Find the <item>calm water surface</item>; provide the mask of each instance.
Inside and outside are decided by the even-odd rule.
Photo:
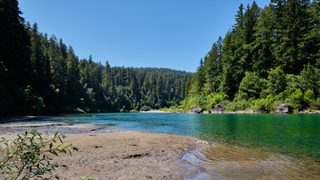
[[[208,141],[213,143],[213,145],[204,147],[192,153],[187,154],[183,157],[186,163],[200,166],[204,168],[206,173],[201,179],[313,179],[320,179],[320,115],[276,114],[207,114],[203,115],[183,114],[171,114],[163,113],[159,114],[139,113],[102,113],[98,114],[75,114],[41,120],[45,122],[58,121],[79,124],[86,124],[109,125],[121,129],[172,134],[192,137]]]

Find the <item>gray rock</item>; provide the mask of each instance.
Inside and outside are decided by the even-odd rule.
[[[289,113],[289,106],[286,104],[282,104],[278,106],[277,109],[277,113],[281,114],[288,113]]]
[[[206,111],[204,111],[203,114],[208,114],[212,111],[208,110]]]
[[[311,112],[307,111],[299,111],[298,114],[311,114]]]
[[[224,107],[220,104],[217,104],[214,108],[212,112],[213,113],[217,114],[218,112],[218,114],[221,113],[226,113],[226,111]]]
[[[203,113],[203,109],[201,108],[194,108],[188,113],[193,114],[202,114]]]

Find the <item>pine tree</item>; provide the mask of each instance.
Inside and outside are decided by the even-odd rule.
[[[67,104],[75,106],[77,106],[81,105],[80,102],[80,90],[81,86],[79,82],[80,77],[79,74],[79,69],[78,67],[79,61],[75,54],[73,49],[72,46],[69,46],[68,51],[67,60],[66,58],[67,64],[67,89],[66,94],[67,100]]]
[[[32,85],[35,89],[41,92],[43,92],[43,89],[41,89],[45,86],[44,77],[44,69],[43,59],[42,55],[43,55],[41,44],[41,40],[39,35],[38,32],[38,28],[37,23],[35,23],[32,28],[30,33],[31,41],[31,53],[32,51],[31,58],[30,58],[33,71],[32,72],[32,81],[33,79]]]
[[[274,20],[270,6],[268,6],[264,8],[264,9],[261,13],[259,18],[256,23],[254,27],[255,32],[254,35],[254,40],[251,44],[252,59],[253,61],[252,68],[255,73],[256,71],[258,75],[263,78],[267,78],[268,76],[268,71],[272,68],[274,67],[275,61],[275,60],[272,53],[271,47],[273,43],[274,28],[275,26]]]
[[[196,94],[200,94],[204,85],[205,81],[205,75],[204,66],[204,62],[202,58],[201,58],[199,66],[197,70],[197,73],[195,77],[195,85],[194,83],[195,88],[195,92]]]
[[[309,5],[309,0],[290,0],[286,1],[278,0],[272,0],[272,9],[274,17],[276,24],[275,38],[275,42],[273,45],[273,49],[274,55],[278,63],[285,72],[291,74],[298,74],[302,70],[303,66],[307,61],[306,46],[302,45],[305,37],[311,29],[311,15],[308,9]]]
[[[30,48],[30,37],[27,31],[29,30],[24,27],[24,19],[20,15],[23,13],[18,9],[18,0],[1,0],[0,3],[0,47],[1,61],[3,62],[3,66],[7,69],[8,78],[13,80],[21,86],[25,86],[30,85],[32,71],[30,59],[31,52],[29,46]]]

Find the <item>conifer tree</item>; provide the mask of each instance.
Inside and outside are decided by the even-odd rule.
[[[67,64],[67,92],[66,90],[67,104],[69,104],[75,106],[80,105],[80,90],[81,86],[79,80],[80,79],[79,72],[80,74],[78,66],[79,62],[79,61],[75,54],[73,49],[72,46],[69,46],[68,51],[67,60],[66,58]]]

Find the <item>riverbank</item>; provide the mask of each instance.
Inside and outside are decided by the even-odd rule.
[[[14,139],[16,135],[26,130],[37,129],[40,133],[50,129],[50,133],[58,130],[64,132],[81,132],[87,134],[68,134],[64,142],[66,144],[73,143],[73,145],[79,148],[79,152],[74,152],[72,157],[65,155],[61,155],[58,157],[54,157],[53,161],[59,163],[59,168],[52,173],[56,174],[60,174],[61,177],[69,179],[76,179],[88,175],[92,178],[99,179],[184,179],[194,177],[197,173],[202,171],[201,168],[183,164],[181,158],[184,154],[191,150],[196,148],[200,143],[194,139],[180,136],[164,134],[149,133],[126,131],[128,132],[104,133],[93,133],[103,129],[103,127],[92,125],[74,125],[67,123],[45,123],[47,124],[15,125],[0,126],[0,136],[9,139]]]
[[[140,113],[169,113],[161,110],[150,110],[148,111],[140,111]]]
[[[199,113],[190,113],[191,110],[175,109],[167,109],[162,111],[164,112],[162,113],[178,113],[195,114],[277,114],[277,112],[273,111],[258,111],[252,110],[234,111],[216,112],[214,112],[203,109],[203,112]],[[311,111],[301,111],[290,113],[285,113],[288,114],[320,114],[320,110],[313,110]]]

